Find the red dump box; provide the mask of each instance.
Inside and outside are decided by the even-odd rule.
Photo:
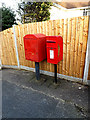
[[[30,61],[40,62],[44,60],[45,58],[46,60],[46,36],[43,34],[29,34],[25,36],[24,37],[24,42],[25,54],[26,60],[32,60]]]

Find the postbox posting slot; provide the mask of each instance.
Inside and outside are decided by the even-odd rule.
[[[57,43],[54,41],[47,41],[47,43]]]

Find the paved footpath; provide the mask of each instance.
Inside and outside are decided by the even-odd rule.
[[[72,82],[62,79],[58,79],[58,85],[53,84],[53,82],[54,78],[49,76],[43,75],[41,75],[41,78],[38,82],[35,77],[35,73],[29,71],[19,70],[7,69],[3,69],[2,72],[2,95],[3,93],[2,102],[2,108],[3,118],[87,118],[88,116],[88,87],[77,83]]]

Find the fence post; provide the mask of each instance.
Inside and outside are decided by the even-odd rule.
[[[2,67],[1,60],[0,58],[0,60],[0,71]]]
[[[16,35],[15,30],[15,25],[13,25],[13,27],[14,39],[15,44],[16,54],[18,66],[19,69],[20,67],[19,58],[18,54],[17,43]]]
[[[85,66],[84,71],[83,82],[87,83],[88,74],[89,70],[89,57],[90,57],[89,53],[90,55],[89,51],[90,47],[89,49],[90,45],[90,15],[89,17],[89,24],[88,37],[87,46],[86,55]]]

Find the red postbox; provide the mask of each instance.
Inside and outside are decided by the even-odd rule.
[[[24,41],[25,55],[26,60],[32,60],[30,61],[40,62],[44,60],[45,58],[46,60],[46,36],[43,34],[29,34],[25,36],[24,37]]]
[[[63,40],[61,36],[47,36],[46,39],[47,55],[47,62],[54,64],[56,64],[63,59]]]

